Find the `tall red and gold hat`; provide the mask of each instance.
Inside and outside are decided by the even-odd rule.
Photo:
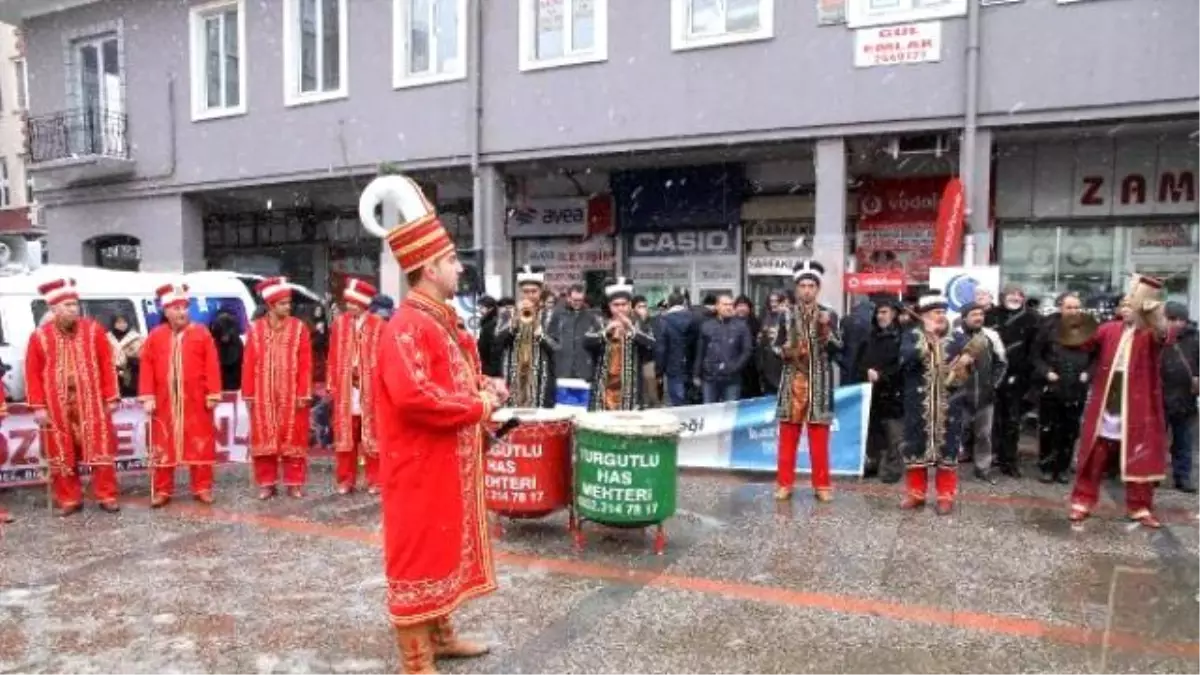
[[[189,298],[188,293],[189,289],[186,284],[178,283],[169,283],[163,285],[156,289],[156,295],[162,309],[177,305],[187,306]]]
[[[386,241],[393,255],[406,274],[417,270],[453,252],[455,248],[453,241],[438,218],[434,207],[428,201],[415,181],[403,175],[388,175],[376,178],[369,184],[360,197],[359,215],[365,228]],[[375,209],[385,202],[395,205],[399,211],[400,223],[386,228],[376,220]]]
[[[58,278],[42,284],[38,287],[38,292],[43,298],[47,305],[52,307],[63,302],[71,300],[78,300],[79,296],[76,281],[72,278]]]
[[[291,299],[292,290],[285,277],[271,277],[263,280],[256,285],[255,290],[267,305],[273,305],[283,300]]]
[[[343,299],[347,302],[358,306],[364,309],[368,309],[372,300],[378,292],[376,288],[370,284],[360,279],[353,278],[349,279],[343,292]]]

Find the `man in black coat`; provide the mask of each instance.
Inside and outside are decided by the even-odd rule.
[[[717,299],[715,316],[702,324],[697,343],[693,371],[695,382],[701,387],[704,404],[739,400],[741,396],[743,371],[750,362],[754,348],[754,342],[746,322],[735,316],[732,295],[722,294]]]
[[[1011,283],[1003,287],[1002,304],[990,310],[985,320],[985,325],[993,326],[1003,341],[1008,363],[1005,379],[997,389],[993,433],[996,463],[1002,473],[1015,478],[1021,477],[1017,453],[1023,414],[1023,402],[1030,385],[1032,370],[1029,353],[1042,317],[1026,306],[1026,296],[1021,286]]]
[[[1033,387],[1039,392],[1039,465],[1041,482],[1068,484],[1067,474],[1080,431],[1083,404],[1088,394],[1089,369],[1093,354],[1080,348],[1081,340],[1091,331],[1085,326],[1094,319],[1083,313],[1081,300],[1076,293],[1070,292],[1061,295],[1056,301],[1059,311],[1043,320],[1030,352]]]
[[[1166,308],[1166,316],[1176,334],[1175,343],[1163,349],[1162,358],[1162,370],[1164,409],[1171,438],[1172,471],[1176,490],[1192,493],[1196,492],[1196,487],[1192,474],[1192,457],[1195,450],[1198,412],[1197,405],[1197,394],[1200,389],[1200,380],[1196,379],[1200,371],[1200,344],[1196,325],[1190,322],[1187,307],[1179,302],[1170,302]]]
[[[656,330],[655,359],[657,370],[663,377],[665,398],[669,406],[680,406],[687,405],[687,392],[691,375],[698,329],[694,316],[687,306],[686,297],[677,291],[671,294],[667,300],[668,308],[657,318]]]
[[[904,471],[901,447],[903,440],[903,414],[902,381],[900,371],[900,343],[901,333],[897,319],[900,303],[881,300],[875,307],[869,334],[857,347],[854,369],[857,382],[871,382],[872,390],[867,445],[866,476],[878,474],[883,483],[898,483]]]

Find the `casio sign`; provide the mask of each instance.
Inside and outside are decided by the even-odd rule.
[[[632,240],[633,253],[644,255],[657,255],[662,256],[684,254],[726,253],[734,251],[731,233],[723,230],[706,231],[650,232],[635,234]]]

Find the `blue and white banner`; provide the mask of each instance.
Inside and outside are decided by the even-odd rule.
[[[777,445],[776,397],[763,397],[736,402],[657,409],[679,419],[682,434],[679,447],[679,466],[742,470],[775,471],[777,467]],[[872,387],[868,384],[839,387],[835,392],[835,415],[830,442],[831,472],[835,475],[862,476],[864,466]],[[806,433],[802,437],[797,463],[799,472],[812,471]]]

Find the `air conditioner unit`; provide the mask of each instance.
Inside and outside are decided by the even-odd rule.
[[[903,156],[928,156],[941,157],[951,150],[951,138],[945,134],[924,134],[899,137],[894,137],[888,140],[886,148],[889,155],[894,159],[898,159]]]

